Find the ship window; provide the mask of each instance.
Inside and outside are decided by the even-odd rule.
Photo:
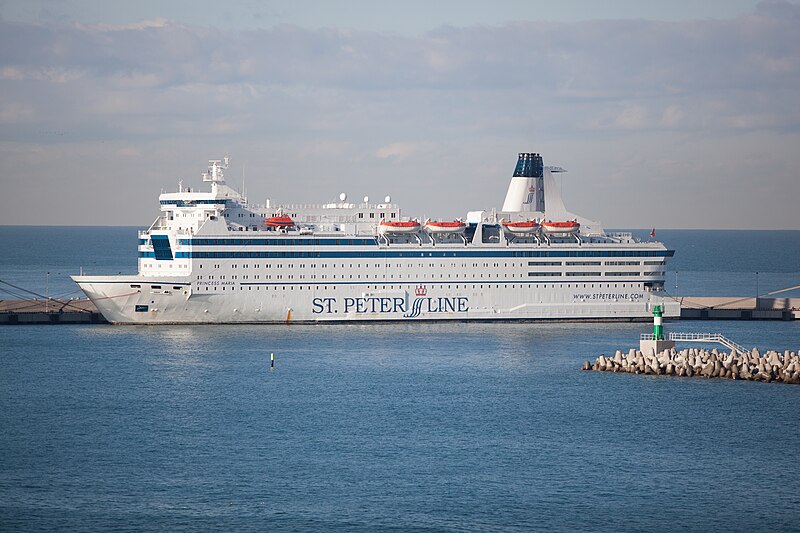
[[[154,250],[155,260],[172,260],[173,258],[168,235],[152,235],[151,240]]]

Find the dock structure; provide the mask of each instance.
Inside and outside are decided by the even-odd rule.
[[[800,298],[710,297],[696,297],[689,296],[680,298],[680,319],[700,320],[800,320]]]
[[[106,323],[106,321],[91,301],[87,299],[59,300],[55,299],[33,299],[31,300],[0,300],[0,325],[31,324],[97,324]]]

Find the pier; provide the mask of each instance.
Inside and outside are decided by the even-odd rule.
[[[800,298],[764,298],[746,297],[742,298],[732,297],[690,297],[679,297],[681,311],[680,318],[690,320],[795,320],[800,319]]]
[[[52,299],[34,299],[30,300],[0,300],[0,325],[33,324],[96,324],[107,323],[91,301],[87,299],[59,300]]]

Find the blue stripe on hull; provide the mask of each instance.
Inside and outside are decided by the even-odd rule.
[[[428,251],[422,252],[379,250],[380,251],[360,252],[319,251],[309,252],[229,252],[203,251],[175,252],[175,259],[203,259],[296,258],[457,258],[525,258],[560,257],[564,258],[579,257],[608,258],[627,257],[673,257],[674,250],[635,251],[628,250],[622,251],[586,251],[578,250],[534,251],[490,251],[478,250],[456,251]],[[139,258],[155,258],[154,252],[140,251]]]

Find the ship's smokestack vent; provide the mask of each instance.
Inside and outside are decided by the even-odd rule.
[[[519,153],[519,157],[513,176],[516,177],[543,177],[543,161],[541,155],[537,153]]]

